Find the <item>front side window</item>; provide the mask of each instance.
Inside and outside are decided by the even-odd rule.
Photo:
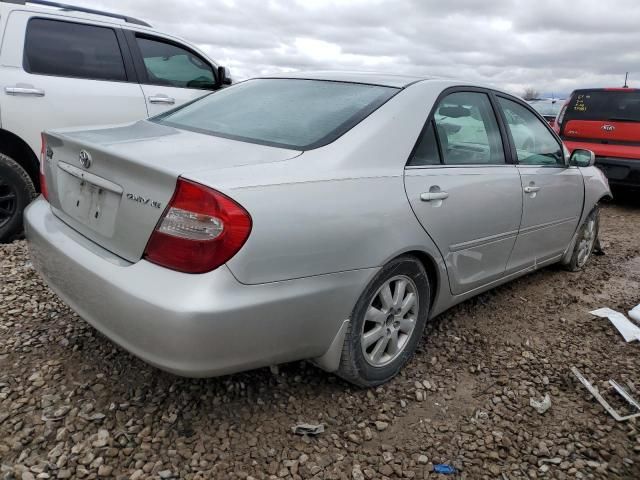
[[[498,96],[499,103],[504,113],[511,136],[515,144],[517,155],[518,163],[528,165],[537,165],[564,166],[564,154],[561,146],[542,121],[531,111],[518,103]]]
[[[444,164],[449,165],[472,165],[505,164],[505,158],[501,136],[496,118],[491,103],[487,94],[476,92],[455,92],[445,97],[440,103],[435,111],[434,120]]]
[[[137,37],[136,40],[142,55],[148,79],[149,84],[183,88],[206,89],[215,89],[215,79],[212,67],[201,58],[187,50],[169,43],[143,37]]]
[[[189,130],[249,142],[305,150],[326,145],[345,133],[398,92],[397,88],[344,82],[296,79],[254,79],[220,90],[193,103],[154,118],[154,121]]]
[[[124,64],[116,34],[113,29],[77,23],[54,20],[36,18],[29,21],[27,28],[24,55],[24,67],[28,73],[99,80],[122,81],[127,80]]]

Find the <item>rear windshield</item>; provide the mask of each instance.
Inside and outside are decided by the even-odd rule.
[[[627,121],[640,122],[640,92],[634,91],[577,91],[573,96],[566,112],[567,118],[572,118],[584,120]]]
[[[157,122],[202,133],[261,144],[305,150],[328,144],[349,130],[399,91],[395,88],[371,85],[328,81],[289,79],[253,79],[221,90],[193,103],[154,118]]]

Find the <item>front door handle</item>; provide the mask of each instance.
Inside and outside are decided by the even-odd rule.
[[[175,104],[175,99],[164,95],[155,95],[157,96],[152,96],[148,97],[150,103],[159,104],[166,104],[171,105]]]
[[[541,187],[535,186],[527,186],[523,188],[524,192],[528,194],[533,193],[540,191]]]
[[[45,91],[41,89],[36,88],[24,87],[19,87],[5,87],[5,92],[7,95],[24,96],[32,96],[41,97],[45,96]]]
[[[428,192],[423,192],[420,196],[421,201],[425,201],[426,202],[442,200],[446,199],[449,197],[449,193],[444,191],[432,191]]]

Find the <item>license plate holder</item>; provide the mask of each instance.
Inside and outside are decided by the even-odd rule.
[[[119,186],[112,187],[108,181],[92,174],[90,175],[76,167],[59,164],[58,175],[58,197],[63,211],[73,219],[105,237],[112,237],[121,196],[121,190]]]

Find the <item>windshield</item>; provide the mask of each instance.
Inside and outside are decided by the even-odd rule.
[[[640,122],[640,92],[636,91],[597,91],[579,90],[574,93],[566,113],[567,118],[583,120],[624,121]]]
[[[530,105],[539,113],[544,116],[552,116],[557,117],[558,114],[564,103],[564,100],[554,100],[556,101],[548,100],[543,100],[541,101],[529,101]]]
[[[328,144],[356,125],[395,94],[400,89],[371,85],[329,81],[293,79],[253,79],[219,91],[193,103],[154,118],[153,121],[198,132],[244,141],[287,148],[306,150]]]

